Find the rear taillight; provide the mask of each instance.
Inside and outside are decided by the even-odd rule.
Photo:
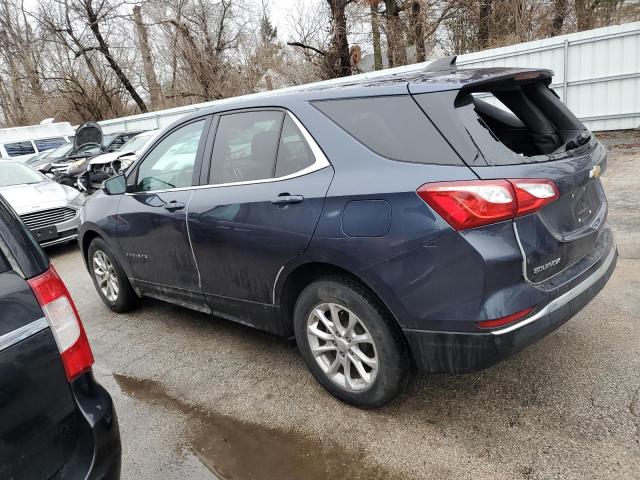
[[[429,183],[421,186],[416,193],[452,226],[457,230],[463,230],[493,223],[532,213],[547,204],[559,198],[558,190],[552,180],[538,179],[501,179],[497,180],[486,180],[464,181]]]
[[[94,361],[91,349],[83,327],[72,299],[66,287],[52,265],[46,272],[28,281],[46,316],[60,352],[67,379],[71,381],[80,374],[90,369]]]
[[[536,211],[545,205],[554,201],[559,198],[559,193],[557,187],[553,181],[545,179],[510,179],[509,181],[514,187],[517,204],[517,216],[525,215]]]

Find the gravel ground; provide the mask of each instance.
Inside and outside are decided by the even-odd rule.
[[[640,198],[636,190],[640,172],[640,131],[602,136],[610,149],[609,166],[604,180],[610,201],[610,218],[621,253],[617,269],[603,292],[569,323],[515,357],[485,371],[464,375],[418,375],[408,390],[394,403],[378,411],[362,411],[342,404],[327,394],[310,376],[293,346],[284,340],[242,326],[160,302],[145,300],[139,309],[127,315],[114,315],[100,302],[75,246],[56,247],[48,252],[75,299],[94,350],[97,377],[113,395],[119,417],[123,446],[123,479],[183,478],[283,479],[482,478],[500,479],[595,478],[640,478],[640,220]]]

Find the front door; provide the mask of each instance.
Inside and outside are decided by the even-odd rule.
[[[210,187],[198,189],[190,202],[189,225],[194,254],[200,268],[202,287],[211,308],[217,313],[264,329],[276,331],[269,315],[273,310],[273,287],[279,271],[290,261],[303,252],[309,243],[320,216],[333,171],[323,154],[310,137],[305,137],[303,128],[290,114],[277,110],[258,110],[222,115],[219,120],[213,150],[209,181]]]
[[[147,295],[169,300],[193,308],[204,309],[205,304],[199,284],[198,270],[191,251],[186,221],[189,203],[193,193],[194,178],[199,175],[198,160],[201,156],[210,119],[205,117],[180,126],[167,134],[151,148],[128,178],[128,191],[118,205],[117,230],[120,247],[128,262],[137,287]]]

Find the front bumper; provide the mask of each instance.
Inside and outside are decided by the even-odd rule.
[[[404,332],[416,364],[419,369],[431,372],[461,373],[479,370],[490,366],[517,353],[562,325],[576,314],[597,295],[607,282],[615,268],[617,260],[617,250],[613,244],[605,257],[583,281],[537,310],[530,316],[512,325],[485,333],[426,331],[406,328]]]

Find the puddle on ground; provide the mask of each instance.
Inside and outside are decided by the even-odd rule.
[[[323,480],[327,478],[338,479],[362,480],[392,479],[397,477],[384,469],[372,466],[363,461],[364,452],[344,449],[334,443],[318,440],[293,432],[286,432],[236,420],[230,417],[199,410],[168,394],[162,385],[154,381],[115,374],[113,375],[123,392],[131,397],[178,411],[188,417],[190,425],[188,443],[194,455],[220,480],[254,480],[278,478],[284,480]]]

